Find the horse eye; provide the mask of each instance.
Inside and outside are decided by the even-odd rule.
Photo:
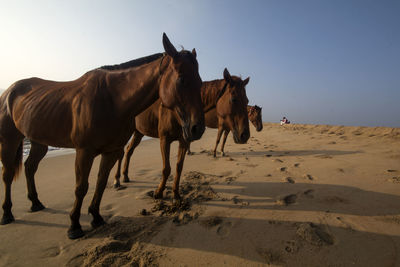
[[[236,103],[237,102],[237,98],[236,97],[232,97],[231,100],[232,103]]]

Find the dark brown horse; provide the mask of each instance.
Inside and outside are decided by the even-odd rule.
[[[247,109],[248,111],[248,116],[250,121],[256,129],[257,132],[259,132],[263,129],[262,114],[262,108],[258,106],[257,105],[253,106],[248,105]]]
[[[99,212],[100,202],[106,185],[110,170],[123,153],[123,148],[134,130],[134,117],[159,99],[164,107],[174,110],[182,127],[183,139],[190,141],[199,139],[204,131],[204,114],[201,101],[201,84],[195,50],[178,52],[164,33],[163,44],[166,54],[158,54],[118,65],[102,67],[88,72],[76,80],[67,82],[58,82],[32,78],[15,82],[0,98],[0,130],[1,160],[3,164],[3,180],[5,184],[5,200],[3,204],[4,211],[1,224],[5,224],[15,221],[11,209],[11,186],[13,179],[17,177],[22,160],[22,141],[24,137],[32,140],[32,149],[25,165],[29,199],[32,201],[32,212],[44,208],[38,199],[34,181],[34,177],[39,161],[46,155],[47,145],[76,148],[75,172],[76,176],[75,203],[70,214],[71,225],[67,235],[72,239],[85,235],[79,222],[82,203],[88,189],[88,177],[94,158],[101,153],[101,160],[95,192],[89,210],[93,217],[91,224],[94,228],[105,223]]]
[[[129,182],[128,171],[130,159],[134,150],[139,144],[144,135],[156,138],[160,138],[160,143],[163,162],[162,180],[154,194],[154,198],[162,198],[166,183],[171,171],[170,162],[170,143],[178,139],[179,143],[178,156],[176,168],[176,173],[173,185],[174,198],[179,200],[179,184],[185,156],[189,143],[182,138],[182,131],[179,121],[174,113],[166,109],[157,101],[145,111],[139,115],[135,117],[136,128],[133,137],[126,150],[123,170],[124,182]],[[223,115],[226,121],[231,122],[232,130],[236,133],[236,137],[235,141],[239,143],[245,143],[248,139],[249,126],[246,109],[248,101],[244,87],[247,82],[243,82],[240,78],[230,75],[226,68],[224,71],[224,79],[207,82],[203,82],[202,89],[202,99],[205,109],[214,109],[217,105]],[[120,187],[120,173],[122,158],[121,158],[118,165],[118,169],[115,176],[114,187]]]

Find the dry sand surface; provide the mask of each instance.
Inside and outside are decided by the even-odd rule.
[[[39,197],[47,209],[34,213],[28,212],[30,204],[26,196],[26,182],[22,174],[12,187],[13,210],[16,221],[10,225],[0,226],[0,266],[206,266],[400,266],[400,129],[330,126],[265,124],[262,133],[251,128],[252,136],[247,144],[237,146],[229,136],[225,150],[228,156],[214,158],[208,153],[215,143],[216,131],[208,129],[201,140],[192,144],[194,155],[186,157],[181,186],[183,201],[178,205],[171,202],[170,180],[162,201],[155,201],[150,196],[160,180],[162,166],[158,139],[144,141],[136,150],[130,170],[131,183],[127,183],[125,189],[116,191],[112,187],[112,176],[104,195],[100,211],[108,223],[92,231],[90,224],[91,216],[87,214],[87,208],[93,194],[99,159],[94,164],[90,177],[90,187],[82,209],[81,223],[86,233],[84,238],[70,241],[66,234],[69,224],[69,214],[74,198],[74,153],[43,159],[36,176]],[[175,142],[171,151],[172,165],[176,160],[177,144]],[[4,190],[2,186],[0,196],[4,198]]]

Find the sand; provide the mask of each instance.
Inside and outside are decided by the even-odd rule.
[[[207,129],[202,139],[192,144],[194,155],[186,157],[181,185],[182,203],[171,202],[171,181],[162,201],[155,201],[150,196],[160,180],[162,163],[157,139],[145,140],[136,150],[130,170],[131,183],[126,184],[126,189],[116,191],[112,187],[111,176],[100,209],[108,224],[94,230],[90,226],[91,215],[87,215],[87,208],[93,195],[99,160],[95,161],[90,177],[90,188],[83,205],[81,221],[86,237],[76,240],[69,240],[66,234],[69,224],[69,214],[74,198],[74,154],[65,154],[44,158],[36,175],[39,197],[47,209],[35,213],[29,212],[30,204],[26,196],[26,182],[22,174],[12,187],[13,210],[16,222],[0,227],[0,266],[7,266],[213,266],[400,266],[400,129],[311,125],[265,124],[262,132],[256,132],[252,126],[249,144],[236,145],[230,136],[225,149],[227,156],[214,158],[208,153],[215,143],[216,131]],[[172,165],[176,162],[177,143],[171,151]],[[2,186],[0,196],[4,198],[4,190]]]

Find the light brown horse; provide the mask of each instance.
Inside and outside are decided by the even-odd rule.
[[[160,138],[160,143],[163,162],[162,180],[154,194],[154,198],[162,198],[166,183],[171,171],[170,162],[170,145],[175,139],[179,141],[178,157],[176,167],[176,173],[173,185],[174,199],[180,199],[179,190],[179,183],[185,157],[189,142],[185,141],[182,137],[182,131],[179,121],[174,113],[166,109],[157,101],[141,114],[135,117],[136,129],[133,136],[126,150],[123,171],[123,182],[129,182],[128,171],[130,159],[135,149],[139,144],[144,135],[156,138]],[[203,82],[202,89],[202,100],[206,109],[215,109],[216,105],[223,112],[225,120],[230,122],[233,130],[237,136],[235,141],[239,143],[245,143],[248,139],[249,126],[246,109],[248,101],[244,87],[247,82],[243,82],[240,78],[230,75],[226,68],[224,71],[224,79],[207,82]],[[114,187],[120,187],[120,173],[122,158],[118,161],[118,168],[115,177]]]
[[[4,211],[1,224],[6,224],[15,221],[11,209],[11,186],[13,179],[17,177],[22,160],[22,141],[24,137],[32,140],[32,148],[25,165],[29,199],[32,201],[32,212],[44,208],[38,199],[34,181],[34,177],[39,161],[46,155],[47,145],[76,148],[75,172],[76,176],[75,203],[70,214],[71,225],[68,231],[69,238],[74,239],[84,235],[79,222],[82,203],[88,189],[88,177],[94,158],[101,153],[101,160],[95,192],[89,210],[93,217],[91,224],[94,228],[105,223],[99,212],[100,202],[106,185],[110,170],[123,153],[123,148],[134,130],[134,117],[159,99],[164,107],[174,110],[182,127],[183,139],[190,141],[199,139],[204,131],[204,114],[201,101],[201,84],[195,50],[178,52],[164,33],[163,44],[166,54],[157,54],[118,65],[102,67],[88,72],[76,80],[67,82],[58,82],[32,78],[15,82],[0,98],[0,130],[1,160],[3,164],[3,180],[5,184],[5,199],[3,205]]]

